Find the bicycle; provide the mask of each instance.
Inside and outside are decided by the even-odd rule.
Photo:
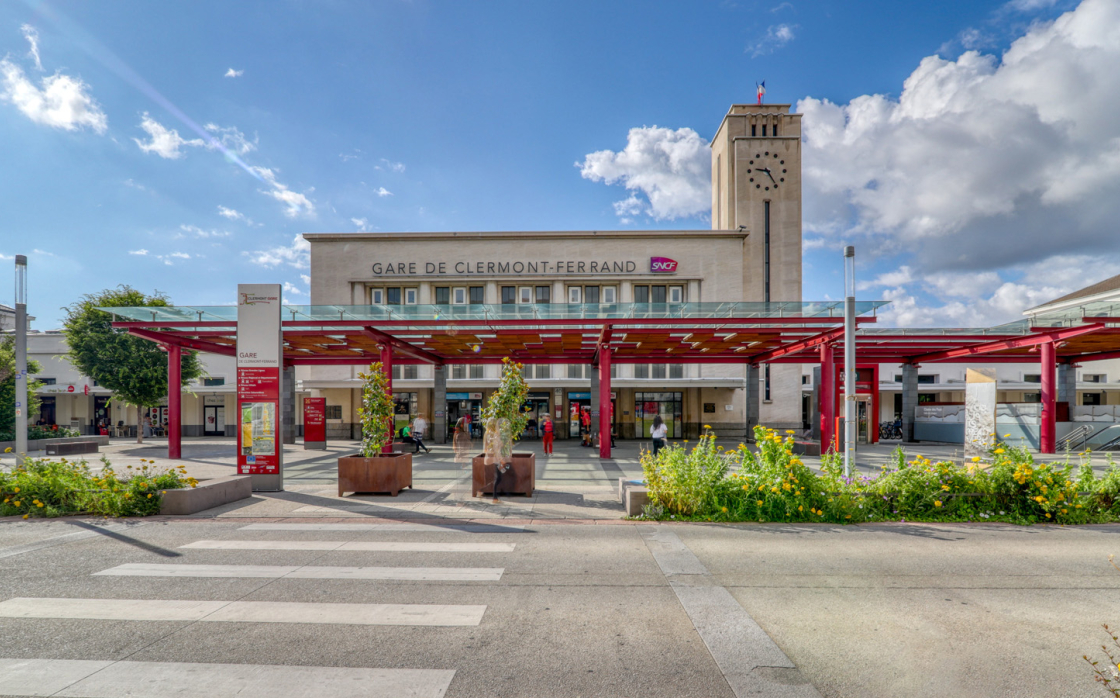
[[[901,425],[896,422],[884,422],[880,424],[879,431],[879,436],[880,440],[900,440],[903,438]]]

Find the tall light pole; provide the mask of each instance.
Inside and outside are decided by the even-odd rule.
[[[856,369],[855,346],[855,253],[854,246],[846,246],[844,252],[845,283],[844,330],[844,468],[845,477],[851,477],[854,464],[856,433]]]
[[[27,368],[27,258],[23,255],[15,255],[15,349],[16,357],[15,406],[16,421],[15,425],[16,437],[16,453],[17,465],[23,465],[28,446],[27,439],[28,380]]]

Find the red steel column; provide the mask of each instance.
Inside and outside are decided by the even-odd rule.
[[[820,446],[823,455],[832,445],[835,420],[835,408],[836,404],[835,387],[835,372],[833,347],[831,343],[825,343],[820,346],[820,379],[821,383],[819,391],[820,437]]]
[[[611,424],[612,420],[611,385],[611,348],[605,345],[599,348],[599,424],[600,458],[611,458]]]
[[[181,348],[177,345],[167,345],[168,367],[168,459],[181,459]]]
[[[1040,359],[1041,379],[1041,396],[1042,410],[1040,424],[1040,453],[1055,454],[1056,438],[1056,376],[1055,347],[1053,342],[1048,342],[1041,345]]]
[[[380,359],[382,366],[382,371],[386,380],[386,388],[390,395],[392,394],[392,349],[390,345],[382,343],[380,351]],[[395,420],[391,427],[391,431],[389,439],[382,447],[382,453],[386,454],[392,453],[393,441],[395,434]]]

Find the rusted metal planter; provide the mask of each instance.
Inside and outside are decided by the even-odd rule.
[[[532,497],[535,486],[535,453],[512,453],[512,466],[502,474],[501,481],[499,485],[499,494],[521,494]],[[472,460],[472,493],[474,497],[494,493],[495,465],[485,465],[485,455],[477,455]]]
[[[408,453],[395,452],[387,454],[380,454],[370,458],[359,456],[343,457],[338,459],[338,490],[340,498],[345,492],[362,493],[386,493],[396,497],[403,488],[412,488],[412,454]]]

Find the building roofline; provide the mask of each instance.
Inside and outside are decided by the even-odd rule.
[[[575,238],[586,239],[601,238],[605,239],[618,238],[630,239],[637,238],[694,238],[698,236],[710,239],[717,238],[745,239],[750,234],[745,230],[701,230],[625,230],[603,231],[467,231],[445,232],[367,232],[345,233],[334,232],[314,233],[304,233],[303,237],[311,242],[325,242],[371,240],[383,241],[387,240],[418,241],[427,240],[502,239],[556,239]]]

